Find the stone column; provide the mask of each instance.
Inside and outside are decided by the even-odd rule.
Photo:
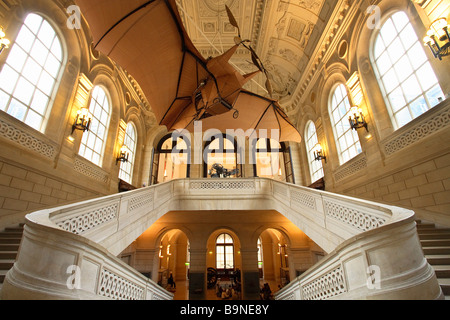
[[[205,300],[206,298],[207,283],[206,266],[206,260],[207,248],[190,248],[190,261],[189,284],[189,300]]]
[[[242,268],[241,274],[242,292],[242,300],[259,300],[260,298],[259,270],[258,269],[258,249],[256,245],[253,247],[247,247],[241,248]]]

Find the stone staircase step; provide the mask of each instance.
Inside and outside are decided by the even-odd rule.
[[[445,295],[450,295],[450,278],[446,278],[442,279],[438,279],[438,281],[441,287],[444,294]]]
[[[20,243],[22,239],[20,238],[0,238],[0,244],[20,244]]]
[[[428,261],[430,265],[450,265],[450,255],[425,255],[425,257]]]
[[[445,254],[449,255],[450,253],[450,246],[439,246],[433,247],[429,246],[431,247],[423,247],[423,251],[425,255],[436,255]]]
[[[20,244],[0,244],[0,251],[13,251],[17,252],[19,249]]]
[[[17,251],[0,251],[0,260],[9,259],[16,259],[17,255]]]
[[[436,229],[431,229],[425,228],[427,229],[417,229],[418,234],[434,234],[439,233],[450,234],[450,229],[446,228]]]
[[[0,234],[0,238],[21,238],[23,234],[22,232],[12,231],[8,232],[1,232]]]
[[[450,265],[436,265],[432,266],[435,271],[436,275],[438,279],[446,278],[450,278]]]
[[[23,226],[11,226],[13,227],[9,227],[5,228],[4,232],[23,232]]]
[[[15,262],[15,259],[3,259],[1,260],[0,261],[0,270],[8,270],[12,268]]]
[[[8,271],[9,270],[0,270],[0,285],[4,282],[6,275]]]
[[[442,239],[450,239],[450,232],[437,232],[435,233],[419,233],[419,239],[422,240]]]
[[[446,246],[450,246],[450,240],[428,239],[426,240],[422,240],[420,241],[422,245],[423,248],[430,247]]]

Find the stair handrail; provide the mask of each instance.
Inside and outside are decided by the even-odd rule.
[[[158,219],[168,212],[188,208],[211,210],[230,209],[238,201],[240,209],[249,210],[272,209],[282,213],[327,252],[332,252],[329,256],[280,292],[276,298],[286,298],[286,292],[295,292],[295,298],[304,299],[305,279],[321,281],[322,271],[337,267],[330,272],[346,278],[354,269],[346,269],[342,260],[343,252],[369,255],[369,251],[359,252],[353,245],[376,246],[377,238],[389,242],[390,236],[407,235],[405,245],[412,248],[411,254],[419,260],[408,271],[408,275],[401,274],[395,279],[388,277],[382,280],[383,285],[387,282],[392,289],[371,292],[364,289],[360,279],[356,290],[351,286],[356,284],[345,282],[346,289],[335,296],[342,298],[352,297],[357,293],[367,297],[388,295],[392,292],[402,290],[410,294],[408,290],[403,288],[401,281],[407,282],[410,289],[415,283],[427,289],[426,298],[437,298],[435,276],[423,255],[414,227],[414,212],[399,208],[307,188],[263,178],[245,178],[241,179],[180,179],[149,187],[47,210],[42,210],[27,216],[27,223],[18,260],[7,276],[12,287],[21,287],[21,283],[32,282],[33,275],[41,278],[49,275],[34,274],[32,268],[34,255],[40,251],[44,253],[52,252],[56,257],[75,243],[82,249],[75,258],[71,257],[79,268],[88,266],[96,271],[97,283],[101,272],[92,266],[92,256],[104,256],[105,252],[117,272],[132,272],[134,277],[143,278],[115,257]],[[161,295],[156,283],[148,281],[156,296],[171,299],[171,295]],[[88,296],[98,296],[99,288],[90,288]],[[59,279],[56,285],[59,289],[65,285],[65,279]],[[364,273],[359,264],[355,272]],[[371,266],[367,259],[358,262]],[[88,258],[83,254],[86,250],[92,255]],[[54,280],[48,279],[43,287],[47,286]],[[318,299],[324,295],[312,295]],[[335,283],[335,276],[331,282]]]

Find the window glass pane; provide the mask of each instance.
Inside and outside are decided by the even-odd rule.
[[[44,65],[46,61],[47,57],[49,53],[48,49],[45,47],[41,41],[37,40],[35,42],[31,51],[31,55],[40,65]]]
[[[417,72],[417,76],[421,85],[421,86],[424,90],[428,90],[434,84],[438,83],[438,81],[431,66],[429,62],[426,62]]]
[[[415,118],[421,115],[427,111],[428,110],[426,101],[424,97],[422,95],[421,97],[412,103],[411,103],[410,107],[414,118]]]
[[[6,109],[7,104],[8,106],[10,96],[4,92],[5,91],[0,90],[0,110],[5,111]]]
[[[29,81],[24,78],[21,77],[18,82],[14,95],[16,98],[26,105],[30,104],[34,91],[34,87]]]
[[[8,114],[9,114],[19,120],[22,121],[26,118],[25,117],[27,110],[26,106],[14,99],[11,102],[11,106],[8,110]]]
[[[42,72],[42,68],[39,64],[34,61],[34,59],[29,58],[27,61],[24,69],[22,75],[26,78],[35,86],[36,86],[40,78],[41,72]]]
[[[407,50],[414,44],[419,40],[414,30],[411,25],[412,24],[408,24],[404,30],[400,33],[400,38],[403,44],[405,50]]]
[[[128,183],[132,184],[132,177],[135,158],[136,152],[136,136],[137,136],[135,127],[131,122],[127,126],[124,142],[124,145],[128,148],[129,152],[129,158],[127,163],[121,163],[120,169],[119,178]],[[185,147],[187,150],[187,144],[180,137],[177,141],[177,147]],[[178,167],[181,165],[177,165]]]
[[[348,114],[350,111],[351,106],[346,87],[342,84],[337,87],[333,93],[333,95],[339,103],[335,108],[335,110],[331,110],[332,114],[334,114],[334,122],[332,123],[341,163],[342,164],[348,161],[361,152],[356,146],[359,142],[359,136],[351,129],[348,118]],[[339,117],[336,116],[336,110],[339,110]],[[351,153],[350,150],[354,150]]]
[[[42,120],[42,116],[41,116],[32,110],[29,110],[25,121],[26,124],[39,131]]]
[[[388,52],[384,52],[379,58],[377,61],[378,67],[379,65],[379,70],[380,74],[383,74],[389,70],[392,66],[392,65]]]
[[[2,106],[2,110],[22,121],[33,128],[39,130],[43,130],[44,117],[48,115],[49,103],[56,86],[56,79],[61,70],[62,66],[61,61],[56,60],[50,52],[49,48],[45,46],[45,42],[40,41],[38,37],[50,42],[49,47],[53,42],[55,45],[53,49],[62,57],[62,49],[59,41],[52,41],[57,38],[56,33],[50,24],[41,17],[35,14],[29,14],[25,20],[10,50],[4,66],[0,74],[0,88],[11,97],[2,99],[7,104]],[[47,59],[50,55],[53,59]]]
[[[0,75],[0,88],[4,90],[7,93],[11,94],[13,91],[16,85],[19,78],[19,74],[12,69],[7,65],[5,65]]]
[[[26,17],[24,24],[36,35],[43,21],[43,18],[39,16],[34,14],[31,14]]]
[[[431,107],[433,107],[440,103],[439,102],[444,100],[444,95],[439,85],[436,85],[430,90],[426,93],[426,96],[428,100]]]
[[[315,182],[323,177],[323,169],[321,161],[316,161],[314,155],[315,146],[318,144],[318,140],[316,130],[315,124],[311,121],[310,121],[307,126],[305,137],[306,139],[306,143],[309,166],[310,167],[311,181]],[[339,125],[339,128],[344,128],[342,125]],[[342,129],[341,130],[342,134],[344,133]]]
[[[16,39],[15,43],[19,45],[25,52],[29,52],[31,49],[34,43],[35,39],[35,35],[25,26],[23,26],[20,31]]]
[[[24,51],[18,46],[13,46],[9,55],[8,56],[6,63],[13,68],[18,72],[20,73],[22,70],[24,66],[27,59],[27,55],[25,51]]]
[[[91,99],[89,109],[90,114],[92,115],[91,126],[89,131],[84,133],[82,141],[84,148],[79,150],[79,154],[100,167],[107,135],[107,129],[109,125],[110,105],[106,93],[103,88],[96,86],[92,91]],[[108,121],[103,121],[99,117],[103,111],[107,115],[106,120]],[[99,101],[100,97],[101,104]]]
[[[389,19],[384,25],[380,31],[381,34],[384,42],[385,44],[385,46],[389,46],[394,39],[397,33],[396,29],[395,28],[391,19]]]
[[[375,40],[374,48],[375,62],[375,66],[390,114],[391,113],[394,125],[398,129],[439,103],[439,98],[443,98],[443,93],[433,70],[427,59],[424,48],[406,14],[400,11],[391,16],[381,28]],[[390,58],[394,65],[392,69],[389,69],[389,64],[384,52],[378,59],[376,58],[382,53],[380,42],[383,40]]]
[[[396,119],[400,126],[403,126],[411,121],[412,119],[411,115],[408,108],[404,108],[404,109],[396,114]]]

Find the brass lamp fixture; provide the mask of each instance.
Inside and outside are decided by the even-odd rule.
[[[369,129],[368,131],[368,125],[363,114],[363,113],[362,109],[356,106],[351,108],[349,115],[349,120],[351,128],[355,130],[362,128],[365,128],[368,133]]]
[[[429,30],[428,29],[427,35],[423,40],[424,44],[429,47],[435,57],[442,61],[442,57],[450,55],[450,38],[447,21],[445,18],[439,18],[432,23]]]
[[[324,153],[323,150],[322,146],[319,144],[317,144],[314,149],[314,157],[316,161],[320,161],[325,160],[325,163],[327,158]]]
[[[77,116],[72,127],[72,136],[75,130],[80,130],[84,132],[89,131],[92,119],[92,116],[87,108],[83,108],[78,111]]]
[[[125,163],[129,161],[129,156],[130,152],[129,148],[125,145],[123,145],[119,152],[119,153],[116,159],[116,165],[120,162]]]
[[[9,48],[10,40],[7,39],[3,27],[0,26],[0,55],[5,49]]]

